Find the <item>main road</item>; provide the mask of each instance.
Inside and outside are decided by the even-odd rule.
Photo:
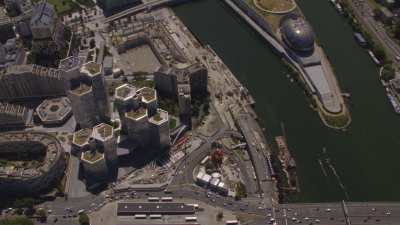
[[[398,56],[400,56],[400,47],[387,33],[385,29],[382,24],[374,19],[374,14],[372,8],[366,0],[348,0],[349,4],[355,13],[356,16],[363,26],[367,28],[379,41],[381,45],[385,48],[386,52],[390,53],[390,59],[394,59]]]

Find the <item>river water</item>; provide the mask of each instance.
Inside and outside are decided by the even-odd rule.
[[[357,45],[353,38],[351,29],[344,18],[337,13],[327,0],[298,0],[297,2],[313,27],[332,64],[343,91],[351,93],[350,108],[353,121],[347,132],[340,132],[324,127],[317,114],[309,107],[309,103],[299,85],[287,78],[285,68],[278,57],[274,55],[266,42],[261,38],[227,6],[220,0],[198,0],[174,8],[175,12],[199,39],[205,44],[210,44],[238,78],[250,91],[256,101],[256,110],[269,139],[281,134],[281,122],[284,126],[290,149],[295,157],[300,181],[301,193],[292,197],[290,201],[312,202],[349,200],[354,201],[400,201],[400,181],[397,173],[400,169],[400,131],[400,119],[393,111],[378,80],[377,69],[365,51]],[[324,146],[332,166],[339,177],[334,176],[333,169],[322,159],[327,176],[325,176],[319,162]],[[345,189],[340,187],[339,178]]]

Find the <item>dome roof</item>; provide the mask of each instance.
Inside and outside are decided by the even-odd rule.
[[[290,48],[297,51],[309,51],[313,50],[315,40],[315,36],[313,31],[311,27],[305,20],[298,16],[290,16],[284,18],[281,24],[281,31],[283,39]]]

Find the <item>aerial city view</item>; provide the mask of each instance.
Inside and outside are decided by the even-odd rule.
[[[400,70],[400,0],[0,0],[0,225],[245,225],[287,225],[296,224],[317,225],[400,225],[400,181],[397,173],[400,169]]]

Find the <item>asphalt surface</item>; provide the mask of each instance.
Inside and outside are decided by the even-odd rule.
[[[387,51],[391,53],[391,57],[393,60],[396,56],[400,56],[400,46],[387,34],[385,29],[381,23],[377,21],[373,18],[373,11],[371,7],[367,2],[367,0],[349,0],[350,5],[354,11],[358,19],[359,19],[363,26],[366,26],[374,35],[379,40],[382,45]]]

